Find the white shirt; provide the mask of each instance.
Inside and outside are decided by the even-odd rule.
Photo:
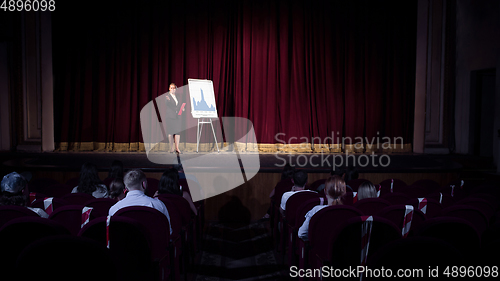
[[[178,101],[175,95],[174,95],[170,93],[170,95],[175,102],[177,106],[178,105]]]
[[[166,207],[162,201],[156,198],[152,198],[144,194],[144,192],[139,190],[134,190],[128,192],[125,198],[119,201],[115,204],[109,209],[109,216],[113,215],[119,210],[126,207],[133,206],[145,206],[157,209],[165,215],[169,219],[170,234],[172,234],[172,229],[170,223],[170,219],[168,211]]]
[[[315,214],[320,210],[328,206],[329,205],[318,205],[314,207],[305,215],[305,220],[301,227],[299,228],[298,233],[298,237],[306,241],[308,240],[308,230],[309,224],[311,217]]]
[[[310,192],[314,192],[316,191],[309,190],[305,189],[307,190],[290,191],[284,193],[281,200],[281,204],[280,206],[282,210],[286,210],[286,203],[291,196],[297,192],[301,192],[305,191]]]
[[[96,198],[108,198],[108,191],[107,187],[103,184],[100,184],[96,186],[96,190],[92,193],[92,196]],[[74,187],[71,193],[78,193],[78,186],[77,186],[75,187]]]

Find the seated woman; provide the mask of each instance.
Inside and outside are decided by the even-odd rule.
[[[28,199],[25,194],[29,194],[29,192],[24,192],[27,187],[27,180],[21,175],[15,172],[13,172],[5,176],[4,176],[1,182],[1,189],[0,206],[19,206],[26,207],[27,203]],[[43,218],[48,218],[49,215],[43,210],[39,208],[35,208],[27,207],[27,208],[31,210]]]
[[[79,185],[75,187],[72,191],[72,193],[86,193],[91,195],[97,198],[108,198],[108,191],[107,187],[103,184],[98,175],[96,166],[88,162],[84,164],[83,163],[80,174]]]
[[[192,199],[188,192],[182,190],[182,186],[178,184],[179,179],[179,175],[177,169],[171,168],[173,169],[169,169],[163,173],[159,183],[158,189],[154,196],[155,198],[160,194],[172,194],[181,196],[187,200],[189,204],[191,209],[196,216],[197,214],[197,210],[193,203]]]
[[[314,207],[306,214],[304,222],[298,231],[298,237],[304,240],[308,240],[308,230],[309,224],[311,217],[315,214],[320,210],[328,206],[338,205],[342,205],[342,199],[341,201],[342,196],[346,193],[346,185],[344,180],[340,176],[334,175],[327,180],[325,184],[325,194],[328,201],[328,205],[319,205]]]
[[[358,201],[367,198],[376,198],[377,196],[377,190],[375,186],[369,181],[365,181],[359,186],[358,191]]]
[[[109,198],[114,199],[118,201],[122,200],[126,195],[126,191],[125,186],[122,179],[115,179],[110,183],[109,190]]]

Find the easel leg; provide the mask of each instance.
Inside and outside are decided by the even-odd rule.
[[[199,150],[199,143],[201,135],[200,126],[200,119],[197,119],[198,123],[197,124],[197,149],[196,151],[198,154]]]
[[[212,119],[210,119],[210,122],[214,138],[218,152],[219,153],[220,153],[219,146],[218,148],[218,143],[215,132],[213,126]]]

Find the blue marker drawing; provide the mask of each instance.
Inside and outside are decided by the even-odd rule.
[[[216,109],[214,105],[212,104],[209,106],[204,98],[204,94],[202,89],[200,87],[201,95],[201,99],[198,103],[193,96],[193,99],[192,97],[193,103],[193,107],[195,111],[215,111]]]

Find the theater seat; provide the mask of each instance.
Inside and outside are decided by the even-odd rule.
[[[427,198],[425,199],[427,200],[425,213],[426,219],[435,217],[440,215],[443,208],[441,204],[437,201],[435,199]],[[420,204],[419,199],[420,198],[413,198],[406,202],[405,204],[411,205],[416,209],[418,209]]]
[[[59,184],[52,184],[47,186],[42,189],[42,192],[46,194],[47,196],[52,197],[61,198],[65,195],[70,194],[73,188],[73,187],[70,186],[65,184],[61,184],[57,183]]]
[[[299,251],[300,247],[298,236],[298,231],[300,227],[301,227],[305,220],[305,215],[314,207],[318,205],[323,205],[327,204],[326,200],[323,197],[323,200],[319,197],[311,199],[305,201],[297,208],[295,216],[295,220],[293,223],[293,227],[289,228],[291,233],[288,239],[288,259],[289,265],[298,265],[298,259],[300,255]]]
[[[463,199],[455,203],[455,205],[464,205],[471,206],[480,210],[486,217],[488,221],[491,219],[494,214],[496,209],[494,207],[490,202],[490,201],[484,199],[478,198],[473,198],[470,197]]]
[[[106,217],[108,214],[109,210],[113,205],[117,203],[117,200],[112,199],[108,198],[94,198],[84,203],[86,204],[83,205],[93,208],[93,212],[95,217],[102,217],[102,216]]]
[[[405,205],[401,204],[402,205],[394,205],[386,207],[376,214],[394,223],[398,228],[401,232],[404,226],[403,224],[405,216],[405,209],[406,211]],[[409,230],[409,235],[412,235],[415,229],[418,229],[425,219],[425,215],[419,210],[414,208],[413,213],[412,219],[411,226]]]
[[[426,196],[425,197],[429,199],[433,199],[440,203],[443,209],[451,206],[454,204],[455,200],[450,194],[446,193],[439,192],[436,192],[429,194]]]
[[[56,180],[51,178],[39,178],[35,179],[32,179],[28,184],[28,190],[31,192],[43,192],[44,188],[49,186],[51,185],[55,185],[60,184],[59,181]]]
[[[6,223],[0,230],[0,250],[1,248],[0,262],[4,268],[14,268],[16,260],[19,255],[24,248],[31,243],[39,239],[50,236],[59,235],[70,235],[69,231],[64,226],[57,222],[38,217],[39,216],[33,217],[22,217],[14,219]]]
[[[308,233],[309,239],[309,253],[304,254],[309,256],[309,264],[314,268],[318,268],[323,265],[323,260],[327,260],[330,255],[330,251],[325,243],[337,235],[341,229],[342,224],[347,220],[353,217],[363,216],[362,212],[355,208],[350,206],[337,205],[335,206],[329,206],[322,209],[312,216],[310,221]]]
[[[441,239],[449,243],[459,250],[462,255],[466,260],[464,264],[471,265],[478,262],[476,258],[481,244],[480,236],[471,223],[463,219],[451,217],[435,217],[437,218],[428,219],[422,223],[419,229],[416,229],[415,235],[418,236],[429,237]]]
[[[443,240],[430,237],[407,237],[409,238],[400,239],[393,241],[383,246],[368,259],[368,268],[388,268],[396,270],[398,269],[417,268],[427,271],[429,266],[433,267],[443,265],[449,265],[451,266],[464,264],[464,259],[461,253],[452,245]]]
[[[365,179],[354,179],[347,182],[346,183],[350,188],[351,186],[351,190],[346,190],[348,191],[357,192],[360,185],[366,181],[369,181]]]
[[[271,199],[270,222],[271,232],[274,238],[275,245],[279,245],[280,241],[280,231],[278,227],[282,220],[282,217],[280,211],[280,205],[282,197],[284,193],[290,191],[293,186],[293,182],[290,178],[286,178],[277,183],[274,189],[275,191],[274,195]]]
[[[97,218],[92,220],[81,228],[77,236],[80,236],[88,238],[93,240],[99,243],[103,246],[105,247],[107,246],[106,225],[106,217],[99,217]]]
[[[289,248],[288,249],[289,263],[294,258],[292,254],[294,251],[295,237],[297,237],[297,232],[301,225],[296,225],[297,217],[297,211],[302,204],[307,201],[311,200],[315,200],[316,202],[320,202],[320,195],[316,192],[297,192],[288,199],[286,203],[285,217],[283,221],[286,226],[282,230],[282,235],[280,240],[283,244],[282,245],[282,249],[284,253],[285,247],[288,243]],[[304,221],[301,218],[300,221]],[[322,200],[325,202],[325,199]]]
[[[119,216],[133,219],[143,225],[150,235],[150,239],[152,244],[151,253],[153,260],[154,261],[160,264],[167,260],[174,262],[174,251],[169,251],[171,248],[170,239],[171,241],[169,221],[165,215],[159,211],[153,208],[141,206],[133,206],[119,209],[112,217]],[[179,268],[170,267],[175,271],[174,279],[179,278]],[[173,259],[168,259],[170,253],[172,258]],[[161,268],[166,268],[165,266],[161,266]]]
[[[93,199],[94,198],[92,195],[84,193],[70,193],[60,197],[65,200],[70,204],[73,205],[80,205],[84,206],[84,204],[88,201]]]
[[[63,206],[69,205],[69,201],[68,203],[66,200],[59,198],[53,198],[52,201],[52,210],[54,211]],[[50,212],[49,211],[45,209],[44,203],[44,199],[42,200],[37,200],[34,202],[33,203],[31,207],[35,208],[39,208],[46,211],[50,216]]]
[[[158,198],[164,203],[169,212],[170,220],[170,224],[172,228],[171,240],[174,247],[174,262],[172,266],[179,267],[180,272],[185,273],[184,271],[189,263],[189,255],[190,251],[189,246],[194,244],[194,240],[188,240],[194,236],[189,232],[192,231],[191,224],[191,210],[187,201],[182,197],[177,195],[161,194]],[[185,202],[187,206],[183,204]]]
[[[145,194],[151,197],[153,197],[157,190],[158,190],[159,180],[154,178],[147,178],[147,189],[145,190]]]
[[[168,280],[171,271],[169,259],[168,255],[161,259],[155,259],[152,255],[152,250],[155,246],[149,230],[142,224],[136,220],[131,218],[119,216],[112,216],[110,220],[109,233],[109,240],[110,250],[115,264],[119,273],[119,280]],[[78,235],[84,237],[94,240],[100,245],[107,247],[106,222],[107,217],[100,217],[91,221],[82,228]]]
[[[403,181],[399,179],[385,179],[387,180],[383,180],[379,185],[381,186],[381,192],[380,196],[381,196],[387,193],[391,193],[391,189],[390,188],[392,182],[393,190],[392,192],[399,192],[403,190],[407,187],[407,184]]]
[[[364,223],[363,217],[354,217],[344,221],[339,227],[340,229],[339,234],[325,241],[324,246],[327,250],[328,255],[324,258],[335,268],[345,268],[351,266],[356,266],[361,265],[362,235],[362,226]],[[377,216],[373,216],[372,226],[368,251],[368,258],[381,248],[391,242],[401,238],[401,232],[395,224],[388,220]]]
[[[59,208],[49,215],[49,220],[56,221],[63,225],[69,230],[71,234],[76,236],[79,232],[81,228],[82,222],[82,210],[84,206],[78,205],[66,205],[68,206],[63,206]],[[96,218],[91,211],[90,214],[90,220]]]
[[[428,193],[432,192],[437,191],[441,188],[440,184],[433,180],[429,179],[420,179],[422,180],[418,180],[413,183],[412,186],[418,186],[422,187],[426,189]]]
[[[170,272],[170,268],[168,264],[168,256],[161,259],[153,258],[152,254],[155,250],[157,243],[152,239],[150,231],[141,223],[136,220],[126,217],[114,216],[110,219],[109,232],[109,244],[112,255],[118,264],[119,276],[119,280],[167,280]]]
[[[404,193],[399,192],[395,192],[393,193],[387,193],[380,197],[383,199],[386,200],[391,204],[394,205],[405,204],[411,197],[407,195]]]
[[[43,238],[34,242],[27,246],[20,256],[17,262],[16,271],[22,273],[22,280],[33,280],[44,279],[57,281],[76,280],[116,280],[117,271],[107,248],[92,240],[83,237],[69,236],[53,236]]]
[[[9,221],[20,217],[24,217],[28,216],[33,217],[39,217],[36,213],[25,207],[19,206],[0,206],[0,228]]]
[[[449,207],[442,210],[441,216],[454,217],[463,219],[467,221],[472,224],[480,236],[481,236],[488,227],[489,223],[487,218],[485,214],[479,209],[475,207],[466,205],[459,205],[455,204],[454,206]]]
[[[317,192],[311,191],[305,191],[301,192],[296,192],[287,200],[285,208],[285,217],[282,218],[282,228],[280,240],[280,247],[281,251],[285,252],[286,246],[288,242],[288,238],[292,234],[290,227],[294,228],[296,217],[296,212],[299,206],[304,202],[310,199],[320,198],[320,196]]]
[[[382,198],[364,198],[366,199],[358,200],[354,205],[354,207],[359,210],[365,215],[374,215],[384,208],[391,205],[388,201]]]

